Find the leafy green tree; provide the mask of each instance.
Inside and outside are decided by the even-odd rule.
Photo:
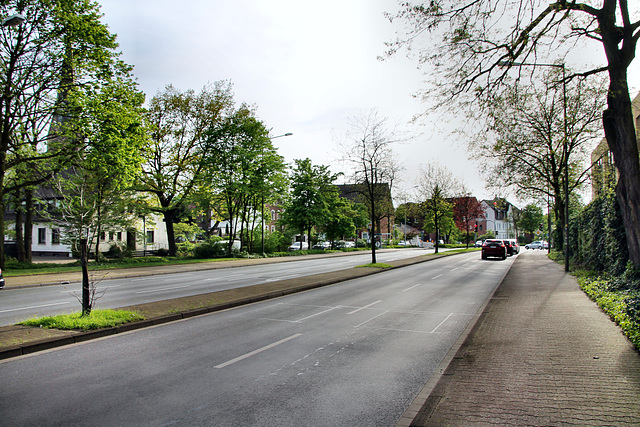
[[[243,105],[224,119],[209,128],[203,148],[205,155],[202,160],[205,183],[209,183],[214,194],[222,200],[220,205],[223,211],[221,215],[228,219],[232,227],[229,242],[229,253],[239,228],[238,224],[256,224],[260,222],[255,214],[261,213],[265,202],[282,193],[286,182],[284,161],[278,154],[269,137],[269,132],[263,123],[254,116],[254,111]],[[252,242],[252,226],[247,235],[247,241]]]
[[[298,159],[294,160],[295,164],[291,178],[291,194],[286,202],[282,218],[284,223],[297,230],[300,234],[309,236],[309,245],[312,245],[311,239],[313,228],[328,223],[331,214],[329,202],[332,201],[336,202],[337,190],[333,183],[337,179],[337,175],[331,173],[327,166],[313,164],[309,158],[302,160]]]
[[[82,139],[66,137],[60,124],[69,118],[71,105],[66,102],[68,93],[95,83],[99,84],[112,75],[114,66],[125,66],[118,59],[115,37],[100,20],[98,4],[86,0],[10,0],[0,3],[0,17],[19,13],[27,19],[15,27],[0,27],[0,50],[3,66],[0,76],[0,210],[4,211],[4,195],[23,188],[28,193],[26,207],[33,206],[33,187],[51,179],[53,173],[68,166],[68,157],[81,148]],[[0,267],[4,266],[4,231],[0,237]],[[0,214],[0,230],[5,230],[4,217]],[[27,229],[25,244],[31,235]],[[27,217],[32,214],[28,208]]]
[[[423,94],[425,99],[431,100],[438,96],[438,106],[458,101],[475,108],[481,100],[500,92],[505,83],[509,87],[508,70],[514,67],[521,74],[530,74],[540,69],[527,64],[551,64],[564,68],[565,57],[580,44],[592,44],[605,52],[605,63],[597,65],[585,61],[583,69],[567,75],[564,81],[606,73],[608,80],[607,109],[603,111],[604,132],[620,176],[615,192],[621,208],[630,257],[637,270],[640,267],[640,159],[628,83],[628,69],[635,57],[637,44],[640,37],[640,22],[633,12],[638,10],[633,2],[613,0],[589,1],[560,1],[534,2],[522,0],[508,3],[489,0],[437,0],[426,2],[403,2],[400,12],[389,18],[405,21],[407,30],[396,42],[389,43],[389,55],[404,47],[419,43],[420,47],[411,49],[411,54],[427,67],[434,84]],[[422,35],[433,36],[430,40],[425,40]]]
[[[544,230],[544,221],[545,217],[541,208],[534,204],[528,204],[522,211],[520,220],[518,225],[523,229],[525,233],[532,234],[537,230]]]
[[[203,154],[210,155],[206,151],[207,132],[211,127],[225,119],[231,113],[233,105],[233,97],[230,83],[219,81],[211,85],[207,85],[198,93],[192,90],[182,92],[170,85],[151,99],[147,115],[147,124],[150,136],[149,146],[143,151],[143,172],[138,187],[138,191],[155,195],[158,203],[149,206],[148,210],[162,214],[166,225],[170,256],[175,256],[177,250],[173,225],[180,213],[184,211],[193,192],[200,181],[205,164],[202,160]]]
[[[139,175],[141,160],[140,152],[146,141],[146,134],[143,127],[142,104],[144,96],[135,89],[135,85],[126,73],[99,87],[95,84],[84,90],[75,90],[69,94],[68,101],[74,114],[60,127],[69,135],[83,135],[85,147],[73,158],[73,166],[57,177],[57,190],[61,197],[60,214],[66,231],[65,238],[79,251],[83,277],[82,310],[84,315],[90,315],[95,290],[90,287],[87,262],[90,243],[96,241],[96,258],[99,254],[99,236],[104,229],[121,229],[129,225],[134,216],[125,214],[133,211],[127,208],[128,199],[120,196]]]
[[[339,196],[336,190],[331,194],[327,201],[328,209],[328,216],[323,228],[328,240],[333,244],[336,240],[352,237],[355,233],[355,228],[354,219],[358,214],[351,202],[344,198]]]

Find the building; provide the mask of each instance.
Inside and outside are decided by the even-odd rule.
[[[73,257],[73,249],[65,234],[66,224],[58,210],[61,205],[61,197],[53,191],[44,186],[39,188],[36,193],[37,202],[34,207],[31,241],[32,260],[36,261],[39,256],[68,258]],[[117,246],[121,249],[126,249],[143,254],[147,251],[151,252],[163,249],[168,249],[168,243],[165,223],[162,217],[156,214],[148,214],[133,219],[131,224],[127,229],[102,231],[98,237],[100,252],[108,252],[112,246]],[[17,253],[15,231],[10,235],[5,235],[6,256],[16,257]],[[17,215],[14,207],[8,206],[5,212],[5,222],[9,230],[15,230]],[[95,242],[90,247],[91,252],[95,250]],[[24,225],[22,220],[20,224],[24,231]]]
[[[592,198],[594,199],[603,194],[609,189],[615,188],[618,178],[618,173],[615,166],[613,154],[609,149],[606,139],[604,137],[591,154],[592,174]],[[640,92],[632,101],[632,111],[636,132],[636,137],[638,141],[638,147],[640,152]]]
[[[481,205],[484,211],[484,218],[478,218],[476,222],[478,226],[478,235],[486,234],[487,231],[493,231],[497,239],[515,239],[517,236],[517,229],[514,218],[515,212],[517,209],[514,205],[504,199],[497,198],[493,200],[482,200]]]

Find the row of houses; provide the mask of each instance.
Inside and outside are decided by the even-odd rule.
[[[140,253],[152,252],[168,248],[166,228],[162,217],[154,215],[136,217],[127,230],[102,232],[99,237],[101,252],[107,252],[113,245]],[[40,256],[72,257],[72,247],[63,239],[64,229],[59,221],[36,215],[33,221],[32,238],[32,254],[35,261]],[[505,200],[484,200],[480,202],[485,217],[472,222],[472,227],[477,224],[477,234],[484,234],[488,231],[493,231],[498,238],[514,238],[516,232],[513,219],[514,206]],[[394,209],[389,188],[385,183],[382,190],[385,200],[382,204],[390,213],[382,216],[376,227],[383,239],[391,236],[395,224]],[[222,237],[229,235],[232,229],[241,226],[237,224],[231,224],[227,221],[219,221],[209,220],[209,222],[200,224],[203,230]],[[264,223],[265,232],[274,232],[281,217],[282,207],[278,205],[265,205],[266,217]],[[360,201],[353,185],[340,185],[339,189],[341,196],[356,202]],[[15,256],[15,236],[5,235],[7,256]],[[39,196],[45,210],[47,205],[55,206],[56,201],[54,197],[41,194]],[[419,218],[409,218],[404,230],[411,232],[419,225]],[[4,218],[10,227],[15,223],[15,212],[7,211]],[[358,239],[370,240],[369,230],[365,228],[358,232]],[[436,238],[427,234],[426,238]]]

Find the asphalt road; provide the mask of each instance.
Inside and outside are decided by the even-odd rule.
[[[477,252],[439,259],[297,294],[186,320],[0,362],[0,419],[5,426],[37,425],[236,426],[241,425],[264,426],[351,426],[394,425],[432,374],[434,370],[504,275],[513,261],[481,261]]]
[[[217,291],[349,268],[370,262],[370,252],[357,255],[295,261],[225,269],[221,269],[122,279],[104,279],[98,286],[99,291],[105,291],[104,296],[97,301],[97,308],[115,308]],[[80,304],[73,294],[81,295],[80,283],[34,288],[13,289],[7,288],[0,292],[0,326],[10,325],[35,316],[39,317],[49,315],[76,312],[80,310]],[[434,250],[414,249],[377,252],[378,262],[387,262],[397,259],[410,258],[432,252]]]

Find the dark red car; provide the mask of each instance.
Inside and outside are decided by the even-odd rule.
[[[486,259],[490,257],[497,257],[503,259],[503,260],[507,258],[507,249],[505,244],[503,240],[493,239],[487,239],[483,244],[481,251],[482,251],[481,259]]]

